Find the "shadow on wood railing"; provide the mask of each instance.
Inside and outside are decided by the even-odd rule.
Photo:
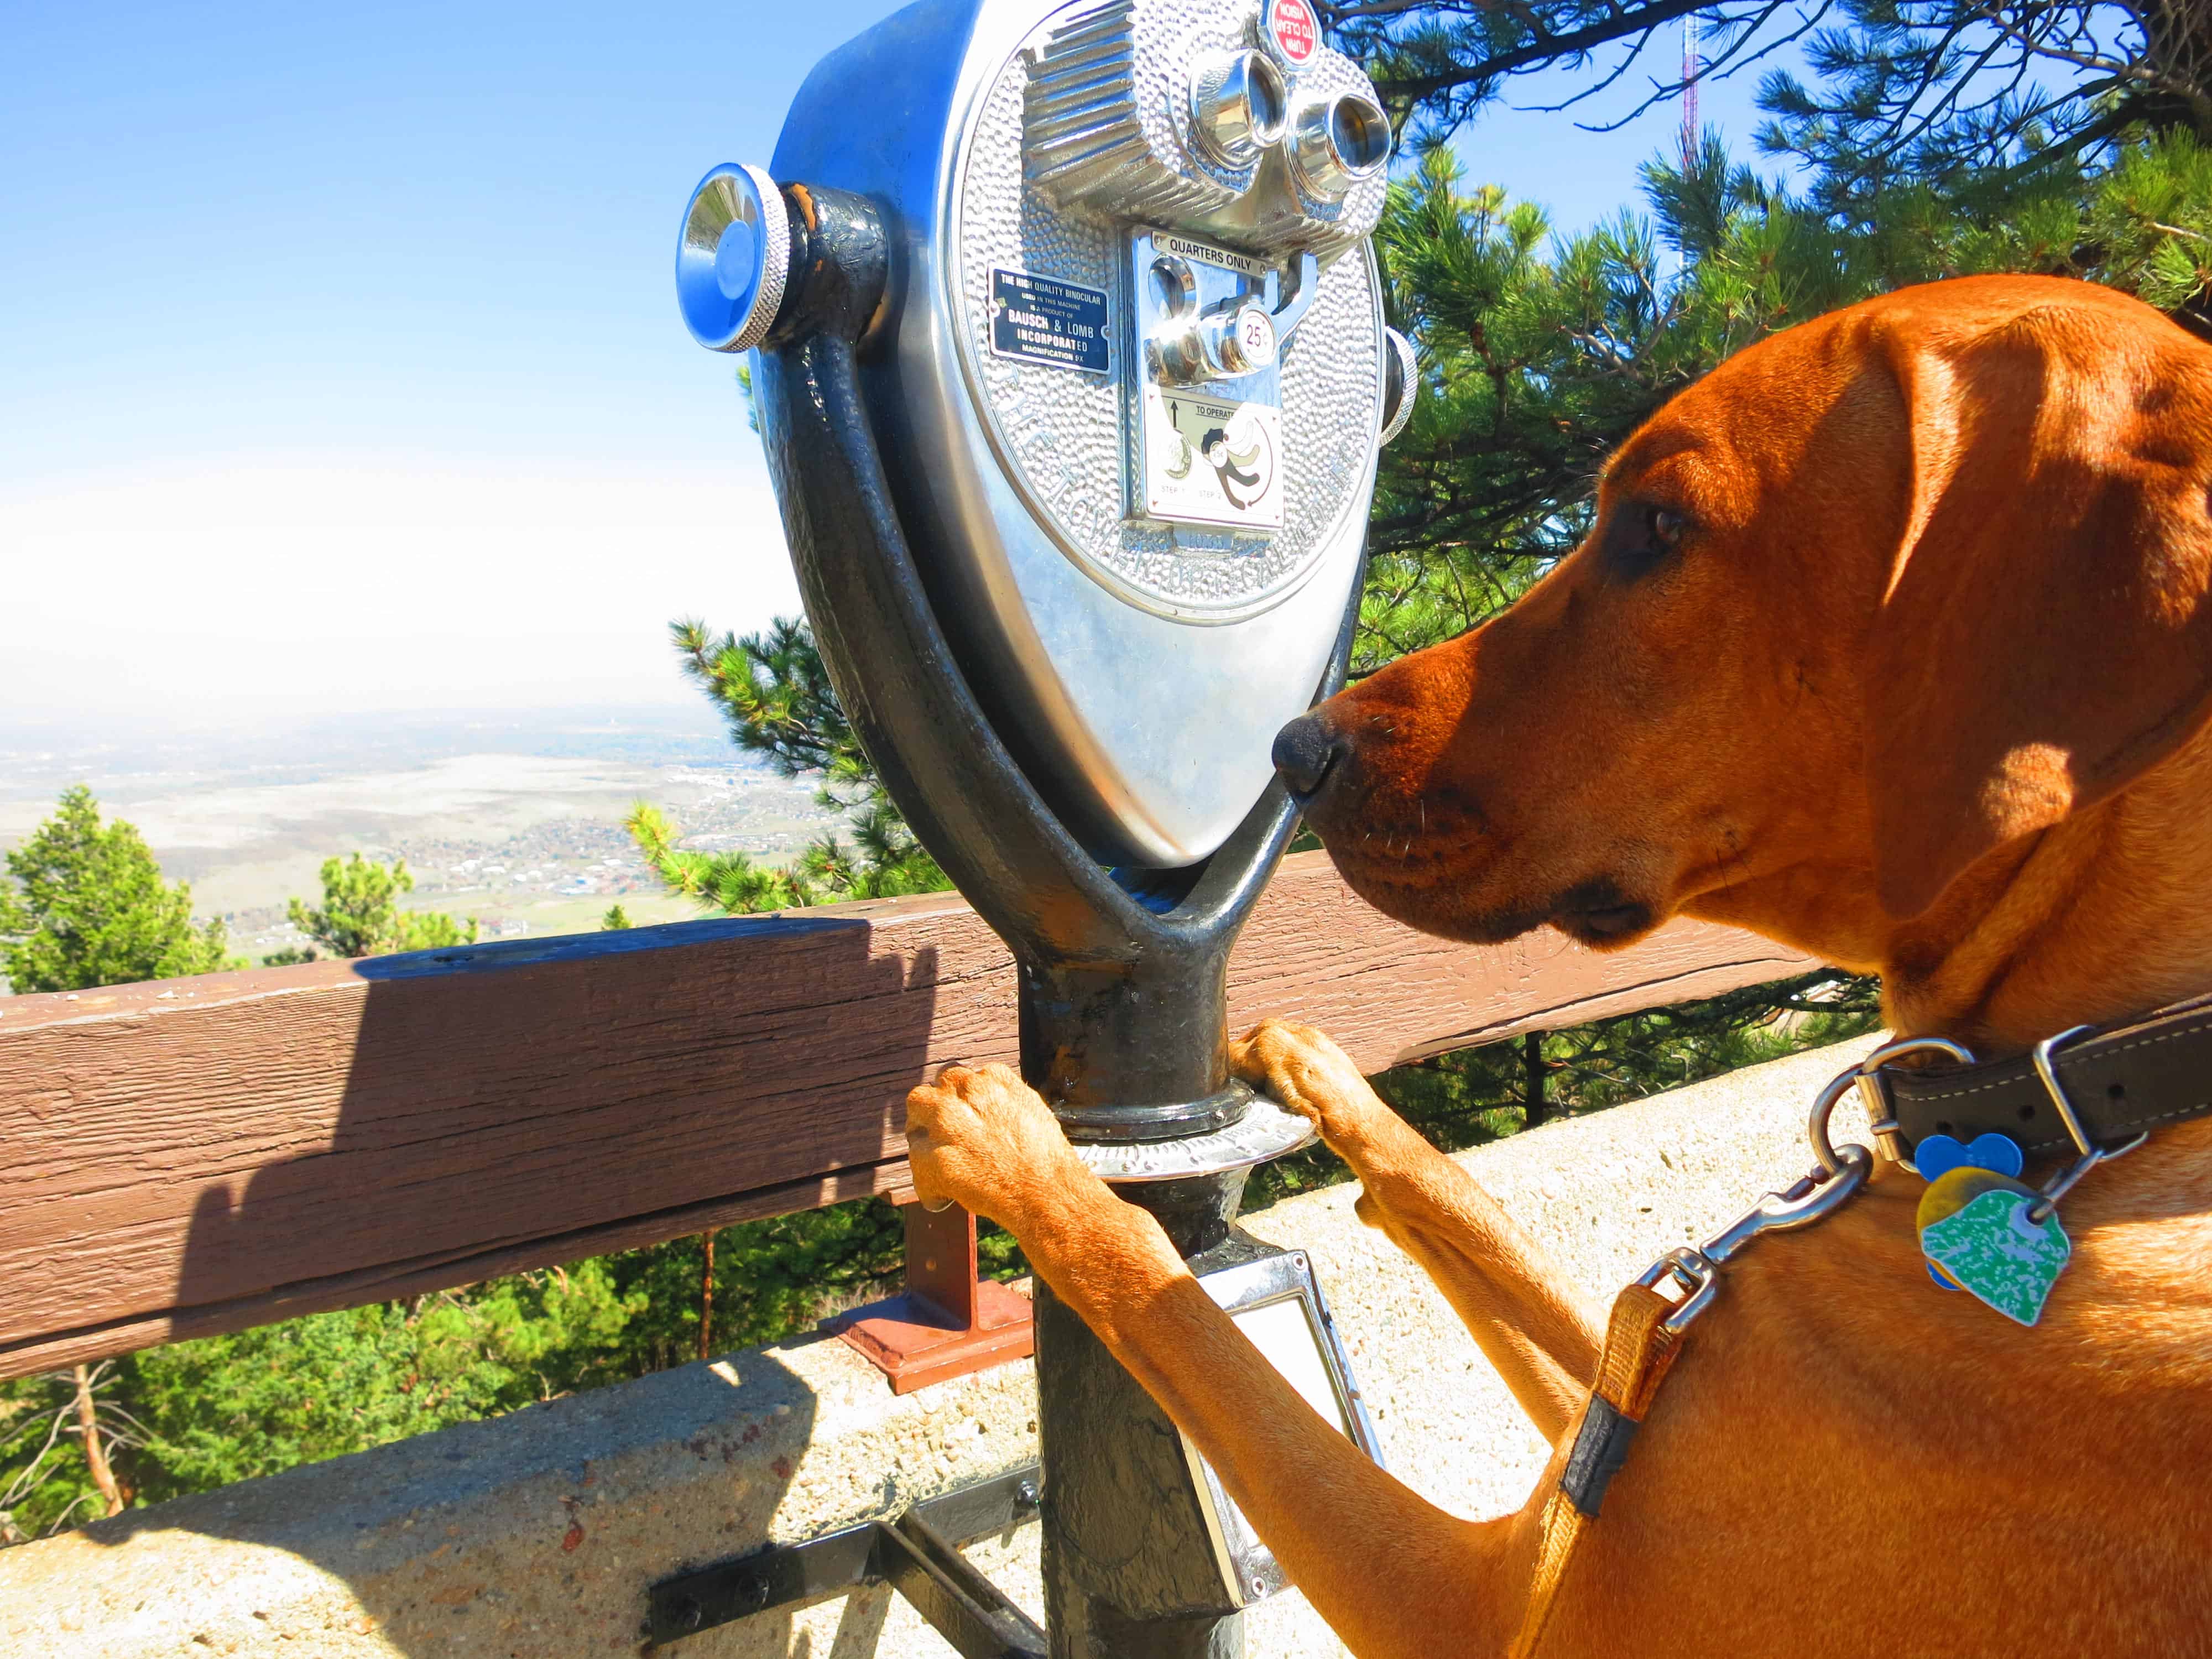
[[[963,901],[946,894],[791,913],[0,1000],[0,1376],[483,1279],[903,1186],[902,1095],[939,1064],[1014,1058],[1015,1013],[1011,957]],[[1286,860],[1231,963],[1231,1024],[1287,1013],[1328,1030],[1369,1072],[1430,1054],[1706,995],[1811,969],[1809,958],[1735,930],[1679,921],[1630,951],[1597,956],[1547,933],[1493,949],[1453,945],[1394,924],[1351,896],[1320,853]]]

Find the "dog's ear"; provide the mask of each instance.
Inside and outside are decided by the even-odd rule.
[[[2148,308],[2100,296],[1952,324],[1936,306],[1904,310],[1882,338],[1911,421],[1913,479],[1909,514],[1867,653],[1868,764],[1880,902],[1899,920],[1919,915],[1980,855],[2111,795],[2192,736],[2212,712],[2212,351]]]

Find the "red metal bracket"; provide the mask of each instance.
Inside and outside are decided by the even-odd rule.
[[[933,1213],[911,1200],[900,1206],[905,1228],[907,1291],[901,1295],[840,1315],[823,1324],[885,1373],[895,1394],[904,1395],[933,1382],[975,1373],[1033,1353],[1031,1305],[1028,1298],[997,1282],[978,1279],[975,1218],[972,1213],[955,1206]]]

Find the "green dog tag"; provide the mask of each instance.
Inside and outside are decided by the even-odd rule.
[[[1981,1301],[2023,1326],[2034,1326],[2054,1283],[2070,1259],[2070,1241],[2054,1212],[2039,1223],[2028,1219],[2028,1212],[2040,1196],[2033,1188],[1986,1170],[1960,1167],[1932,1183],[1919,1208],[1919,1229],[1923,1254],[1947,1277]]]

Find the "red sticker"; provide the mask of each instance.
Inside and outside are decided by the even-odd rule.
[[[1273,0],[1268,10],[1267,26],[1282,56],[1291,64],[1304,64],[1313,57],[1318,44],[1318,23],[1308,0]]]

